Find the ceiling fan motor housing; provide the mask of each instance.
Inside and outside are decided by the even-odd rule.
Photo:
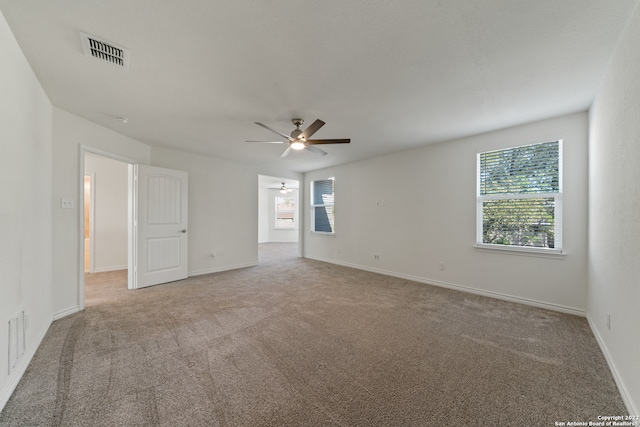
[[[294,118],[293,117],[292,122],[296,127],[296,129],[291,132],[291,138],[295,139],[299,139],[298,138],[303,131],[300,128],[304,122],[304,120],[299,118]]]

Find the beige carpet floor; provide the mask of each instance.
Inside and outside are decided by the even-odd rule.
[[[87,275],[85,311],[54,321],[22,380],[0,416],[0,426],[553,426],[556,421],[595,421],[598,415],[623,415],[626,410],[586,319],[296,257],[294,246],[287,244],[262,244],[259,266],[208,275],[134,291],[126,290],[126,271]]]

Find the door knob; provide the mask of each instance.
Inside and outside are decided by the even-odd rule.
[[[181,233],[185,233],[188,231],[185,229],[180,230]]]

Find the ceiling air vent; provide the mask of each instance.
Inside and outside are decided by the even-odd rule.
[[[80,33],[83,49],[86,55],[93,57],[126,69],[129,69],[129,51],[126,49],[113,43],[109,42],[88,34],[82,32]]]

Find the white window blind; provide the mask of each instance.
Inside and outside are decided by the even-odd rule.
[[[334,204],[334,178],[315,181],[311,181],[311,231],[316,232],[333,234],[335,229]]]
[[[481,153],[478,154],[478,220],[477,241],[478,245],[500,245],[523,248],[539,248],[560,252],[562,247],[562,201],[561,140]]]

